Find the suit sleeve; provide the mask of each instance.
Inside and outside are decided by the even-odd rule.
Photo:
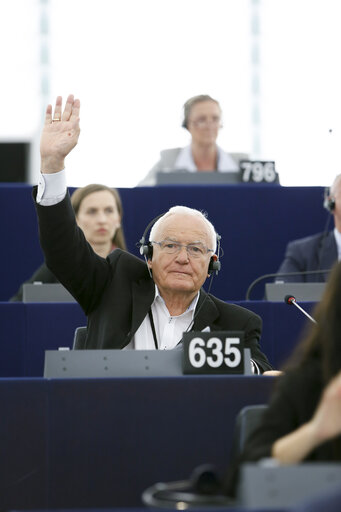
[[[38,220],[40,243],[44,253],[46,265],[56,277],[69,291],[76,299],[87,315],[96,308],[107,285],[111,275],[111,267],[109,262],[96,254],[86,240],[82,231],[77,225],[69,194],[66,194],[65,199],[53,206],[42,206],[35,202]],[[34,187],[33,196],[35,200],[38,187]]]
[[[240,469],[242,464],[248,462],[257,462],[262,459],[271,457],[272,447],[273,443],[278,439],[295,428],[293,422],[293,417],[292,404],[285,392],[278,391],[274,393],[267,409],[263,412],[261,423],[246,441],[242,453],[238,454],[231,463],[227,470],[223,485],[226,494],[232,497],[236,497],[238,483],[240,476]],[[277,377],[278,381],[284,377]]]
[[[302,272],[306,270],[305,258],[296,241],[288,243],[286,250],[284,259],[279,268],[277,272],[280,273]],[[289,282],[304,282],[304,276],[300,275],[294,276],[278,276],[278,281]]]
[[[256,462],[272,456],[272,447],[275,441],[295,430],[301,425],[310,420],[313,414],[319,399],[321,391],[321,387],[318,375],[318,366],[313,363],[305,369],[301,368],[295,371],[276,378],[275,387],[268,406],[264,412],[260,424],[246,441],[242,453],[233,461],[228,469],[225,480],[225,490],[228,495],[235,496],[240,468],[243,463],[250,462]],[[309,455],[306,460],[318,460],[318,454],[314,452]]]
[[[245,336],[244,343],[246,348],[250,348],[251,353],[251,357],[259,367],[261,369],[261,373],[268,370],[273,370],[273,368],[265,354],[261,351],[260,346],[260,341],[262,325],[262,321],[260,317],[255,314],[251,314],[244,328]]]
[[[309,270],[308,258],[313,258],[315,252],[315,248],[311,246],[311,244],[301,242],[301,241],[294,240],[294,241],[288,243],[283,261],[277,272],[279,273],[302,272]],[[301,283],[309,280],[303,275],[298,275],[294,276],[278,276],[278,280],[288,283]]]

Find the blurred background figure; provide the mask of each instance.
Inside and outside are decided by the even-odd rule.
[[[253,462],[270,457],[276,459],[281,464],[296,464],[304,461],[341,462],[341,279],[341,262],[337,262],[333,268],[321,301],[316,307],[313,315],[317,322],[309,324],[310,330],[296,348],[285,368],[285,375],[279,377],[268,407],[264,411],[260,424],[247,441],[241,457],[227,479],[227,493],[233,495],[237,480],[237,469],[243,462]]]
[[[126,244],[122,224],[123,210],[120,196],[117,190],[100,184],[90,184],[84,187],[76,189],[72,195],[71,202],[76,215],[76,219],[79,226],[82,230],[85,237],[96,253],[104,258],[112,251],[117,248],[126,249]],[[14,296],[10,300],[11,302],[22,301],[23,293],[23,284],[36,282],[45,283],[57,283],[58,281],[54,275],[48,268],[44,262],[25,283],[24,281]]]
[[[219,130],[222,126],[222,113],[221,108],[217,100],[208,95],[199,95],[188,99],[184,105],[184,113],[182,125],[191,134],[191,142],[188,146],[181,148],[174,148],[161,151],[161,158],[153,167],[147,175],[138,185],[156,185],[156,174],[159,172],[171,172],[177,170],[185,170],[191,172],[209,171],[230,172],[239,172],[239,160],[248,159],[248,155],[236,153],[227,153],[216,144]]]
[[[289,242],[286,249],[285,257],[277,273],[303,272],[310,271],[316,272],[315,273],[292,276],[278,276],[278,281],[291,282],[325,282],[328,278],[330,272],[317,272],[324,270],[330,270],[333,265],[336,261],[341,259],[341,173],[335,177],[331,187],[325,190],[324,206],[330,214],[324,232]],[[328,232],[328,226],[332,214],[334,221],[334,229]]]

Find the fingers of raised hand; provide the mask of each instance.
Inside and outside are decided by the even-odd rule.
[[[70,121],[74,122],[78,122],[79,121],[80,107],[80,101],[79,99],[75,99],[73,103],[72,109],[71,112]]]
[[[76,123],[79,121],[80,105],[80,100],[78,99],[74,99],[74,95],[69,95],[62,115],[62,121],[70,121]]]
[[[77,99],[75,100],[73,95],[69,95],[66,102],[65,107],[63,112],[62,109],[62,96],[57,96],[54,111],[52,105],[47,105],[45,120],[45,124],[50,124],[61,121],[67,122],[70,121],[78,122],[79,118],[80,106],[80,101]]]
[[[56,99],[55,107],[53,116],[51,120],[51,122],[56,122],[61,120],[62,104],[62,97],[60,96],[59,95]]]
[[[53,105],[49,104],[46,109],[45,122],[47,125],[51,124],[52,120],[52,106]]]
[[[67,99],[63,113],[61,119],[63,121],[69,121],[72,113],[74,102],[74,97],[73,95],[69,95]]]

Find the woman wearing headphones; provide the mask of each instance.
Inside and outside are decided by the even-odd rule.
[[[142,181],[138,184],[143,186],[148,185],[155,185],[157,172],[171,172],[177,170],[185,170],[191,172],[209,171],[232,172],[237,172],[239,169],[239,161],[243,159],[248,159],[247,154],[229,154],[222,150],[216,143],[219,131],[222,126],[221,118],[222,114],[221,108],[218,101],[207,95],[200,95],[190,98],[184,105],[184,115],[182,126],[187,129],[191,136],[191,143],[187,146],[183,148],[174,148],[161,151],[161,158]]]

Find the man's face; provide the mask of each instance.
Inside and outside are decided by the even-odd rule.
[[[197,293],[207,278],[209,262],[213,252],[205,252],[196,257],[190,255],[184,246],[177,252],[173,254],[166,253],[167,249],[163,249],[157,244],[153,244],[153,258],[148,263],[153,273],[153,278],[159,289],[161,294],[179,293],[187,295]],[[155,242],[160,242],[165,240],[170,243],[175,242],[186,245],[196,243],[201,244],[204,248],[212,249],[212,243],[207,226],[203,220],[190,215],[174,214],[163,221],[155,234]]]

